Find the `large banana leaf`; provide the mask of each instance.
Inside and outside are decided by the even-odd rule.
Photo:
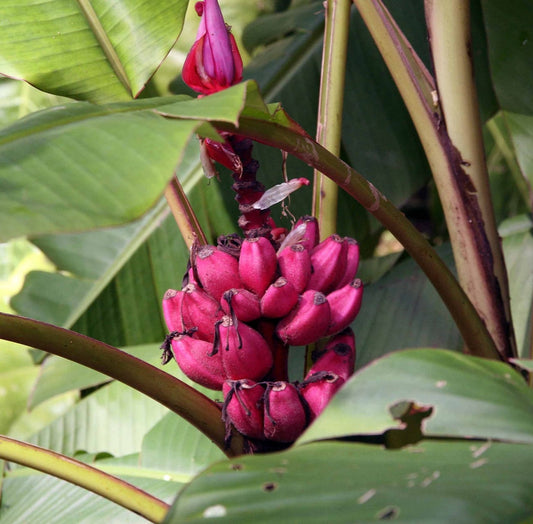
[[[326,442],[296,447],[282,453],[244,457],[214,465],[200,475],[181,492],[166,518],[165,523],[199,522],[211,518],[222,523],[246,523],[297,522],[322,523],[371,522],[385,520],[404,523],[423,522],[445,523],[522,522],[533,515],[533,482],[530,472],[533,462],[533,446],[483,442],[425,441],[417,445],[397,451],[386,450],[381,447],[355,443]]]
[[[422,434],[435,437],[461,437],[493,439],[533,444],[533,392],[526,384],[521,375],[505,364],[436,349],[401,350],[376,360],[353,376],[341,389],[322,414],[301,437],[299,442],[356,435],[379,435],[390,429],[404,429],[407,422],[404,418],[411,409],[423,408],[428,417],[422,422]]]
[[[4,129],[0,136],[0,147],[2,158],[0,166],[0,183],[3,189],[0,199],[3,225],[0,239],[5,240],[16,236],[54,232],[71,232],[125,223],[137,217],[154,205],[183,154],[198,124],[192,121],[170,122],[152,112],[142,111],[142,105],[101,108],[87,103],[77,103],[34,114]],[[161,101],[151,101],[152,107]]]
[[[270,457],[247,457],[231,469],[227,462],[208,470],[185,490],[174,508],[174,521],[222,515],[230,522],[285,519],[342,522],[394,518],[400,521],[430,520],[487,521],[520,521],[532,516],[530,446],[476,442],[423,442],[415,447],[393,452],[353,443],[308,444]],[[64,273],[60,277],[37,275],[14,304],[31,316],[40,316],[35,303],[46,297],[60,305],[49,318],[59,324],[69,325],[79,318],[75,328],[117,345],[159,340],[164,331],[159,314],[159,300],[166,287],[178,287],[187,254],[170,217],[157,227],[164,216],[162,206],[138,222],[119,230],[44,237],[36,241]],[[403,107],[356,13],[349,65],[343,155],[399,204],[428,179],[427,168]],[[197,437],[175,426],[171,416],[136,401],[129,392],[110,393],[107,385],[91,405],[86,401],[35,438],[61,449],[63,437],[70,453],[77,449],[110,450],[118,454],[133,452],[133,461],[141,455],[142,467],[159,471],[166,462],[185,476],[216,459],[217,449],[203,442],[193,460],[187,459]],[[365,290],[365,304],[356,324],[360,366],[392,350],[416,345],[460,348],[457,332],[423,278],[408,261]],[[276,43],[258,39],[255,45],[268,44],[263,54],[257,54],[247,74],[259,78],[268,99],[278,101],[313,134],[317,96],[316,82],[320,60],[322,2],[311,3],[301,11],[292,11],[292,26],[267,21],[266,32]],[[518,26],[530,26],[523,1],[512,5],[499,1],[482,3],[494,81],[500,106],[518,112],[508,119],[522,170],[530,176],[531,122],[521,113],[529,111],[525,96],[531,82],[516,82],[517,74],[500,73],[496,55],[527,76],[528,39],[515,46]],[[54,487],[36,476],[6,479],[0,523],[37,515],[54,523],[54,508],[66,499],[79,501],[71,517],[61,513],[57,522],[88,522],[96,515],[107,522],[125,522],[124,513],[101,512],[78,491]],[[129,149],[116,149],[97,139],[87,172],[100,177],[98,166],[111,164],[122,173],[127,186],[137,189],[136,198],[144,201],[144,210],[156,202],[182,148],[154,117],[151,143],[173,150],[164,174],[152,165],[160,187],[147,199],[143,178],[142,186],[129,185],[130,174],[141,177],[127,154],[124,171],[118,151],[143,150],[148,145],[139,140]],[[531,285],[528,272],[531,234],[527,227],[505,237],[515,313],[521,320],[517,331],[524,352],[529,348]],[[226,210],[234,211],[228,179],[221,179],[226,203],[222,203],[214,181],[193,195],[195,209],[201,209],[213,236],[233,229]],[[98,86],[81,79],[70,95],[104,101],[131,97],[134,82],[126,89],[109,68]],[[427,59],[421,4],[387,4],[423,58]],[[340,231],[362,238],[377,227],[348,198],[340,204]],[[113,423],[103,409],[106,401],[114,414],[121,396],[134,419],[138,407],[141,421],[122,420],[119,426],[132,435],[125,438],[124,447],[112,442]],[[449,416],[453,398],[430,398],[419,382],[410,401],[426,398],[440,409],[423,422],[425,428],[444,419],[447,432],[454,426]],[[527,427],[528,401],[505,413],[508,403],[491,402],[487,409],[513,434],[520,412]],[[260,176],[269,186],[282,180],[280,153],[257,147],[262,166]],[[509,388],[501,397],[508,400],[521,387],[506,382],[504,371],[492,374],[482,371],[483,393]],[[473,2],[476,73],[487,58],[477,2]],[[497,108],[485,67],[481,95],[484,120]],[[383,417],[379,432],[395,426],[398,422],[382,404],[374,402],[373,418]],[[33,233],[79,230],[82,226],[58,220]],[[198,158],[183,152],[183,171],[198,178]],[[296,215],[309,211],[308,194],[293,197],[291,208]],[[374,401],[380,396],[390,374],[378,372],[375,377]],[[158,494],[169,501],[180,485],[167,483]],[[108,441],[98,439],[86,420],[103,425]],[[70,428],[80,422],[91,438],[78,439]],[[140,208],[109,223],[119,224],[142,214]],[[89,211],[83,219],[88,229],[101,225]],[[138,63],[134,70],[140,87],[148,78]],[[102,184],[92,199],[99,203],[109,196]],[[289,162],[289,176],[300,176],[302,166]],[[31,186],[41,187],[43,172],[35,170]],[[471,424],[483,422],[484,412],[473,411]],[[63,173],[57,172],[54,190],[62,191]],[[133,482],[146,487],[145,468]],[[13,177],[4,178],[2,193],[12,187]],[[408,295],[414,300],[412,308],[402,308]],[[129,136],[129,126],[116,135]],[[16,234],[29,233],[26,224]],[[308,432],[322,425],[322,417]],[[32,155],[42,150],[26,149]],[[372,373],[372,366],[360,372]],[[60,151],[69,156],[69,147]]]
[[[170,50],[181,30],[188,0],[164,0],[152,5],[138,0],[122,0],[118,2],[61,0],[52,2],[36,2],[32,0],[24,0],[19,2],[0,6],[0,74],[24,80],[44,91],[77,99],[98,102],[105,102],[130,99],[139,93]]]

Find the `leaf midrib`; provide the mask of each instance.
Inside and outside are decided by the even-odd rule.
[[[110,65],[118,79],[124,87],[129,95],[133,97],[132,89],[126,72],[118,55],[90,1],[91,0],[77,0],[80,9],[100,46]]]

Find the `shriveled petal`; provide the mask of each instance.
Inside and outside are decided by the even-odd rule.
[[[234,151],[230,144],[226,142],[223,143],[217,142],[207,138],[204,143],[205,147],[210,158],[225,166],[232,171],[240,175],[243,169],[241,160],[239,157]]]

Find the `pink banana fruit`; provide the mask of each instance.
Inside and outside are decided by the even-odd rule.
[[[260,301],[261,315],[268,318],[280,318],[286,316],[292,309],[298,301],[299,296],[293,285],[284,277],[280,277],[268,287]]]
[[[298,293],[304,292],[311,276],[311,260],[309,252],[302,244],[296,244],[285,248],[278,254],[278,262],[281,274],[284,277],[292,284]]]
[[[239,264],[237,259],[231,255],[212,246],[206,245],[199,249],[193,262],[195,268],[195,272],[204,290],[208,293],[218,302],[219,302],[224,292],[229,289],[243,287],[238,272],[238,268]]]
[[[326,298],[322,293],[312,290],[308,290],[301,295],[298,303],[294,309],[285,317],[280,321],[276,329],[276,333],[284,343],[291,345],[306,345],[316,341],[325,335],[330,323],[330,308]]]
[[[183,373],[195,382],[210,389],[221,390],[224,380],[224,370],[222,364],[222,359],[220,354],[212,354],[212,344],[208,342],[185,335],[179,335],[171,340],[172,352],[175,359]]]
[[[277,256],[274,248],[268,239],[264,237],[258,237],[256,238],[246,239],[242,242],[238,265],[239,275],[241,280],[246,288],[255,293],[261,297],[274,279],[277,269]]]
[[[314,362],[310,369],[306,378],[322,371],[334,373],[344,380],[346,380],[354,373],[356,355],[355,342],[355,338],[352,329],[349,327],[344,330],[330,339],[323,351],[317,353],[316,355],[313,351],[313,358]]]
[[[173,290],[175,289],[170,289],[165,292],[162,302],[163,315],[167,326],[170,332],[178,331],[182,331],[186,328],[184,327],[182,316],[183,291]]]
[[[334,289],[345,273],[347,261],[346,257],[347,251],[347,244],[344,239],[337,235],[331,235],[314,248],[311,254],[311,258],[312,272],[307,285],[307,289],[313,289],[327,294]]]
[[[247,437],[255,439],[263,439],[263,402],[264,388],[260,385],[248,379],[240,380],[226,380],[223,385],[224,403],[222,411],[222,418],[226,425],[230,423],[242,434]]]
[[[360,311],[363,295],[363,283],[358,277],[350,283],[341,288],[334,291],[327,295],[327,299],[329,304],[331,313],[329,326],[326,334],[330,335],[338,332],[350,325]]]
[[[264,435],[266,439],[278,442],[292,442],[296,440],[306,427],[308,417],[297,388],[294,384],[288,382],[278,381],[269,384],[265,392],[264,413]]]
[[[196,336],[201,339],[210,342],[214,342],[215,330],[215,324],[223,315],[220,305],[214,298],[194,284],[188,284],[183,291],[182,316],[185,327],[187,329],[197,328]]]
[[[225,292],[224,292],[221,303],[223,311],[228,315],[232,315],[235,314],[240,321],[249,322],[258,319],[261,315],[260,301],[257,295],[245,289],[231,289]]]
[[[214,344],[214,352],[219,351],[222,355],[222,362],[225,374],[225,378],[235,380],[246,378],[257,381],[262,379],[272,367],[273,361],[272,351],[264,338],[254,329],[240,321],[237,326],[230,316],[225,316],[218,322],[218,337]]]
[[[306,228],[300,243],[310,252],[319,244],[319,229],[318,222],[316,218],[311,216],[303,216],[294,224],[293,230],[297,229],[301,224],[305,224]]]
[[[331,372],[322,371],[306,377],[306,380],[299,385],[299,389],[301,394],[307,403],[310,411],[311,420],[317,417],[324,409],[334,395],[343,384],[345,380]]]
[[[359,261],[360,257],[359,252],[359,246],[356,240],[349,237],[345,237],[344,239],[347,245],[346,266],[345,272],[342,278],[337,284],[336,288],[338,289],[352,282],[355,278],[359,265]]]

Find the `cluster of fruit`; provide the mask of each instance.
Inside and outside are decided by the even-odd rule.
[[[361,280],[355,277],[359,260],[358,243],[352,239],[333,235],[320,242],[317,221],[311,217],[302,217],[277,249],[267,237],[241,239],[235,235],[221,238],[217,247],[208,245],[192,251],[190,267],[182,290],[168,290],[163,299],[163,311],[170,333],[166,341],[166,357],[173,356],[184,373],[197,383],[209,388],[223,391],[224,399],[222,414],[228,426],[232,425],[247,438],[280,442],[292,442],[298,437],[311,420],[319,414],[332,396],[353,372],[355,361],[355,340],[350,324],[360,310],[363,288]],[[314,362],[301,383],[290,383],[287,376],[287,358],[289,346],[298,346],[316,343],[325,337],[330,337],[323,348],[314,352]]]

